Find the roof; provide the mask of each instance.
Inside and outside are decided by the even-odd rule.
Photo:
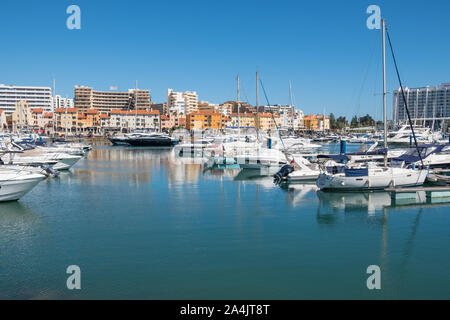
[[[70,113],[77,113],[78,111],[78,109],[76,108],[67,108],[67,112]],[[55,111],[57,113],[64,113],[66,112],[66,108],[56,108]]]
[[[159,110],[149,110],[151,111],[141,110],[133,110],[127,111],[129,110],[112,110],[111,113],[112,114],[132,115],[136,115],[136,113],[139,115],[158,115],[160,114]]]
[[[4,113],[3,112],[2,108],[1,110],[0,108],[0,114]]]
[[[170,118],[166,115],[161,115],[161,120],[169,120]]]
[[[35,113],[43,113],[44,111],[44,109],[42,108],[36,108],[32,109],[32,112]]]
[[[110,117],[110,116],[106,114],[102,114],[99,116],[103,119],[109,119]]]
[[[51,112],[46,113],[44,114],[44,118],[53,118],[53,113]]]
[[[254,117],[254,114],[252,113],[238,113],[240,114],[236,113],[232,113],[231,117],[232,116],[238,116],[238,115],[242,117]]]
[[[311,115],[304,116],[304,120],[316,120],[317,118],[315,114],[311,114]]]
[[[100,112],[98,110],[94,109],[90,109],[86,111],[86,114],[97,114]]]

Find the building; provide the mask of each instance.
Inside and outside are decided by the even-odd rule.
[[[431,127],[440,126],[443,121],[450,120],[450,83],[444,83],[437,86],[430,86],[419,88],[409,88],[405,87],[404,90],[411,119],[416,125],[422,125]],[[406,123],[408,119],[404,102],[400,88],[395,90],[393,96],[393,119],[396,124]]]
[[[86,133],[84,132],[98,133],[100,129],[101,124],[100,123],[100,114],[98,110],[93,109],[89,109],[84,113],[78,113],[77,126],[77,132],[81,132]]]
[[[192,91],[176,92],[169,88],[167,91],[167,106],[170,112],[176,112],[179,114],[183,114],[185,115],[194,112],[198,110],[198,96],[196,92]]]
[[[311,115],[304,116],[303,120],[304,128],[304,129],[309,130],[317,130],[318,128],[318,120],[315,114],[311,114]]]
[[[330,120],[328,116],[322,115],[317,115],[316,117],[318,122],[317,125],[318,125],[317,130],[321,131],[326,130],[330,130]]]
[[[19,86],[7,86],[3,84],[0,84],[0,107],[6,114],[10,114],[14,113],[15,109],[17,103],[21,101],[25,101],[29,104],[31,108],[43,108],[47,112],[52,112],[52,93],[50,87]]]
[[[63,98],[59,95],[54,95],[56,96],[52,96],[50,100],[51,100],[52,111],[56,110],[58,108],[74,108],[74,100],[69,98]]]
[[[33,117],[32,126],[35,128],[43,128],[45,127],[44,116],[44,112],[43,108],[34,108],[36,109],[32,109],[32,119]]]
[[[152,110],[148,111],[142,110],[134,111],[116,110],[112,110],[110,116],[110,124],[111,128],[119,128],[123,131],[130,132],[135,130],[142,129],[157,131],[160,131],[160,114],[158,110]]]
[[[261,130],[276,130],[280,125],[280,117],[279,115],[274,113],[273,115],[270,113],[261,113],[261,111],[258,115],[257,119],[258,123],[258,128]]]
[[[61,132],[66,131],[66,128],[68,132],[75,133],[79,131],[77,130],[78,124],[78,109],[76,108],[58,108],[56,109],[55,110],[55,120],[54,118],[55,124],[55,130]]]
[[[129,89],[128,92],[108,91],[96,91],[89,87],[81,86],[75,86],[74,92],[75,94],[74,103],[75,107],[82,113],[83,113],[90,109],[98,110],[100,114],[108,114],[113,110],[130,110],[135,109],[136,103],[136,89]],[[150,92],[149,90],[143,90],[137,89],[137,108],[140,110],[149,110],[151,105]]]
[[[163,114],[163,115],[160,116],[161,126],[161,130],[165,130],[167,131],[175,127],[175,117],[173,116]]]
[[[231,115],[231,119],[230,126],[228,127],[235,128],[255,128],[255,115],[252,113],[239,113],[241,114],[236,113],[232,113]]]
[[[30,104],[24,100],[17,102],[15,106],[15,110],[12,114],[12,122],[13,130],[17,130],[19,128],[26,127],[30,127],[34,124],[33,123],[32,109]]]
[[[224,128],[223,120],[224,116],[220,113],[215,111],[197,111],[186,115],[186,128],[189,130],[200,130],[211,129],[215,130]]]
[[[150,106],[150,110],[158,110],[160,113],[160,115],[167,115],[169,114],[169,110],[167,106],[167,103],[151,103]]]
[[[4,130],[7,129],[8,125],[7,124],[6,115],[4,111],[0,109],[0,130]]]

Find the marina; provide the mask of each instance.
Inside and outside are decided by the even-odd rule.
[[[317,314],[316,300],[337,300],[327,309],[335,316],[349,311],[347,300],[450,300],[450,87],[448,55],[450,42],[445,41],[450,3],[444,1],[370,4],[354,1],[325,3],[289,1],[274,2],[98,1],[72,3],[36,1],[4,3],[0,12],[2,36],[0,87],[0,303],[11,304],[13,312],[19,311],[16,300],[65,300],[69,309],[85,313],[79,306],[100,301],[101,312],[123,310],[128,314],[139,305],[154,319],[222,318],[289,319],[305,314],[308,303]]]
[[[271,177],[254,176],[239,169],[204,171],[201,164],[183,162],[173,151],[150,148],[95,146],[90,153],[69,170],[44,180],[18,202],[0,203],[1,298],[52,299],[131,299],[135,298],[162,299],[229,299],[374,298],[448,298],[449,279],[445,275],[450,264],[446,251],[450,242],[447,226],[450,221],[446,204],[426,204],[415,200],[393,203],[389,192],[321,192],[314,183],[277,186]],[[76,293],[68,292],[59,284],[65,281],[65,267],[75,262],[84,270],[84,289]],[[386,289],[378,293],[365,290],[363,268],[370,264],[380,264],[384,269],[383,285]]]

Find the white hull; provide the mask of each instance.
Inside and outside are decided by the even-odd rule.
[[[12,178],[5,181],[0,180],[0,202],[11,201],[16,201],[18,200],[30,191],[41,181],[46,177],[40,174],[31,174],[24,178],[20,178],[16,179]]]
[[[317,186],[322,190],[344,190],[348,191],[355,190],[379,190],[390,187],[406,187],[422,185],[424,182],[427,175],[427,170],[414,170],[402,168],[378,168],[376,169],[369,169],[369,175],[365,176],[352,177],[346,176],[343,173],[334,175],[325,174],[325,173],[320,174],[317,180]]]

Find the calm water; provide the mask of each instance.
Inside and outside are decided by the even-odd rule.
[[[115,147],[98,147],[69,172],[43,182],[18,203],[0,204],[0,298],[49,299],[108,298],[163,299],[231,299],[376,298],[450,298],[450,206],[442,205],[392,207],[389,196],[384,193],[321,193],[312,185],[300,185],[284,188],[272,185],[272,179],[253,179],[236,171],[204,171],[200,165],[179,163],[169,150],[134,149]],[[76,292],[66,289],[66,267],[75,264],[82,269],[82,289]],[[366,288],[366,268],[374,263],[382,269],[382,289],[375,292]]]

